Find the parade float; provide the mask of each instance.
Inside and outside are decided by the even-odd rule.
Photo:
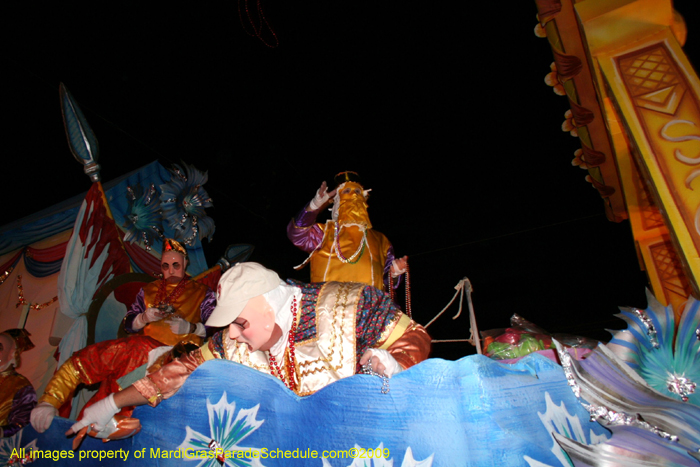
[[[387,393],[376,375],[358,375],[338,381],[310,396],[297,397],[278,379],[228,361],[209,362],[197,370],[178,393],[155,409],[140,406],[132,415],[140,420],[141,432],[130,438],[107,442],[88,436],[75,452],[64,433],[74,422],[57,417],[48,431],[39,434],[30,426],[0,442],[0,464],[71,465],[203,465],[438,466],[696,465],[700,460],[700,411],[696,389],[700,374],[700,309],[698,302],[700,207],[693,131],[697,119],[700,82],[682,53],[683,23],[666,0],[609,1],[538,0],[539,22],[535,32],[550,41],[556,62],[546,80],[572,103],[564,128],[577,134],[583,144],[575,159],[603,198],[610,221],[631,220],[640,258],[649,275],[652,292],[647,309],[621,309],[627,327],[581,360],[576,350],[549,350],[551,359],[535,352],[509,364],[475,354],[453,362],[432,358],[390,379]],[[84,199],[71,200],[25,224],[4,228],[0,293],[8,307],[2,312],[2,328],[28,328],[39,346],[37,359],[25,360],[21,369],[40,393],[58,364],[84,345],[116,337],[118,325],[132,297],[127,290],[151,279],[158,268],[158,239],[150,225],[191,240],[192,275],[213,285],[227,262],[243,258],[236,249],[220,265],[208,270],[197,250],[199,242],[214,230],[204,213],[205,192],[196,215],[157,205],[191,189],[195,195],[205,180],[187,167],[167,169],[155,163],[102,186],[96,161],[97,141],[75,103],[65,91],[61,93],[69,144],[94,184]],[[80,403],[74,400],[73,419]]]

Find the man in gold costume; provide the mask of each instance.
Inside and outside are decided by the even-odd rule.
[[[301,396],[312,394],[333,382],[360,372],[365,364],[370,363],[373,371],[387,378],[426,359],[430,349],[430,338],[423,328],[401,312],[388,295],[374,287],[358,283],[333,282],[305,284],[294,281],[282,282],[277,274],[256,263],[238,263],[221,276],[217,290],[217,306],[208,321],[208,325],[229,327],[218,332],[202,347],[172,362],[123,390],[104,399],[85,411],[83,419],[74,425],[67,435],[93,423],[94,430],[100,433],[115,413],[125,406],[150,404],[154,406],[174,394],[197,367],[210,359],[225,359],[251,367],[280,379],[290,390]]]
[[[72,397],[74,390],[80,385],[100,384],[98,391],[88,402],[83,410],[121,389],[118,380],[149,361],[149,355],[157,355],[168,350],[167,346],[193,344],[198,348],[206,334],[206,327],[201,323],[208,318],[214,309],[216,301],[214,292],[205,285],[190,279],[185,273],[188,262],[187,253],[184,247],[175,240],[165,238],[161,261],[163,279],[147,284],[138,294],[124,320],[125,331],[134,335],[124,338],[100,342],[75,352],[57,371],[49,382],[37,406],[32,412],[31,423],[39,433],[48,429],[61,406]],[[128,406],[121,414],[128,415],[134,409]]]
[[[37,401],[35,390],[27,378],[15,371],[21,366],[21,359],[20,354],[35,347],[29,338],[29,333],[23,329],[9,329],[0,334],[0,438],[12,436],[29,423],[30,413]]]
[[[126,332],[132,334],[138,333],[149,336],[166,345],[174,345],[182,341],[190,341],[200,346],[206,334],[204,323],[213,310],[216,302],[214,292],[203,284],[193,281],[185,273],[189,261],[185,248],[175,240],[165,238],[161,261],[163,279],[149,283],[140,291],[131,307],[127,312],[124,322]]]
[[[337,186],[335,190],[329,192],[324,181],[313,200],[288,224],[287,233],[293,244],[311,255],[300,267],[310,261],[311,271],[311,282],[341,281],[346,282],[359,282],[371,285],[381,290],[389,290],[389,275],[398,278],[405,272],[408,257],[395,259],[392,245],[383,234],[373,229],[367,211],[367,192],[360,183],[358,175],[354,172],[343,172],[335,176]],[[327,221],[325,225],[316,223],[317,215],[333,199],[332,220]],[[396,285],[400,284],[397,278]]]

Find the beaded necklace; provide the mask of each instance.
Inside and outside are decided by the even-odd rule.
[[[366,228],[363,232],[363,236],[359,246],[357,250],[349,257],[351,258],[346,258],[342,253],[339,240],[340,233],[340,229],[336,221],[335,226],[334,238],[335,248],[339,260],[346,264],[354,264],[358,262],[362,256],[366,245]]]
[[[290,390],[295,391],[297,388],[297,384],[294,378],[296,364],[295,353],[295,343],[297,323],[297,300],[294,296],[290,309],[293,317],[292,324],[288,337],[288,352],[284,352],[285,358],[285,363],[286,377],[282,372],[275,358],[272,354],[269,354],[269,360],[273,375],[279,378]]]
[[[18,300],[16,304],[16,308],[22,305],[29,303],[25,298],[23,289],[22,280],[22,275],[18,273],[17,278]],[[30,309],[39,310],[51,305],[58,300],[57,295],[50,300],[42,304],[30,304],[29,307]]]
[[[170,294],[167,294],[167,281],[163,279],[159,285],[158,292],[156,296],[155,305],[158,306],[170,304],[173,304],[185,290],[186,283],[188,282],[188,278],[186,275],[178,284],[173,290]]]

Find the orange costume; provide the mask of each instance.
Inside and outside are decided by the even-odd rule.
[[[155,339],[145,336],[133,336],[100,342],[84,348],[76,352],[62,365],[49,382],[39,402],[46,402],[58,409],[67,401],[72,398],[73,392],[79,384],[89,385],[101,383],[97,393],[88,401],[83,410],[112,393],[122,389],[117,380],[148,362],[149,351],[164,345]],[[122,412],[130,412],[134,407],[129,407]]]

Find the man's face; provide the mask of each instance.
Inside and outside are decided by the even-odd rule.
[[[237,342],[248,345],[248,351],[265,350],[269,350],[279,338],[273,338],[273,332],[275,328],[275,315],[273,310],[263,296],[261,295],[249,300],[247,304],[240,314],[229,326],[229,337]]]
[[[13,359],[15,350],[15,344],[13,339],[6,334],[0,334],[0,371],[4,370],[8,367],[11,360]]]
[[[174,251],[168,251],[162,255],[161,263],[161,267],[164,280],[169,283],[178,283],[185,275],[186,264],[184,255]]]
[[[338,221],[341,225],[346,224],[355,224],[364,225],[371,229],[371,225],[367,210],[367,204],[363,194],[363,189],[361,185],[353,182],[346,182],[342,187],[338,193]]]
[[[350,183],[346,183],[344,187],[340,190],[340,199],[350,198],[352,194],[359,195],[363,195],[362,187],[358,184]]]

